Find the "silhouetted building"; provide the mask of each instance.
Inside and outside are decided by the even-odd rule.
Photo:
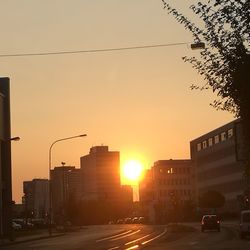
[[[69,204],[69,202],[78,201],[81,199],[82,193],[82,183],[83,183],[81,171],[80,169],[77,169],[73,166],[59,166],[61,167],[56,167],[51,171],[52,205],[53,216],[55,220],[62,220],[58,217],[65,217],[66,209]]]
[[[141,212],[140,216],[142,216],[146,217],[149,221],[153,222],[154,220],[154,206],[154,183],[152,173],[153,172],[152,169],[147,169],[144,174],[143,179],[140,181],[139,186],[139,200],[141,211]]]
[[[104,201],[109,202],[118,202],[121,200],[120,169],[120,156],[119,152],[115,151],[109,151],[107,146],[95,146],[90,149],[90,153],[88,155],[81,157],[81,168],[83,176],[83,199],[86,200]]]
[[[23,199],[25,211],[25,217],[30,218],[46,218],[48,214],[49,210],[49,183],[48,179],[34,179],[31,181],[24,181],[23,184],[23,189],[24,195]]]
[[[13,203],[12,206],[12,216],[14,219],[21,218],[25,218],[25,204],[19,204]]]
[[[198,138],[193,140],[190,142],[191,158],[194,163],[196,175],[197,200],[203,193],[209,190],[214,190],[219,192],[225,196],[226,202],[222,210],[233,212],[239,211],[239,204],[238,199],[242,195],[245,188],[245,182],[243,177],[244,167],[244,151],[242,131],[240,120],[237,119],[210,132],[203,135]]]
[[[131,203],[132,205],[133,201],[133,188],[129,185],[122,185],[121,188],[121,196],[120,196],[123,201],[127,203]]]
[[[152,173],[152,169],[147,169],[144,174],[144,176],[142,180],[139,184],[139,199],[140,203],[148,204],[149,203],[154,199],[153,179]]]
[[[0,188],[0,237],[5,237],[12,238],[12,193],[11,170],[11,140],[10,117],[10,101],[9,78],[0,78]]]

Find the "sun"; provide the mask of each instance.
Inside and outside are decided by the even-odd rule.
[[[142,165],[139,161],[135,160],[129,160],[125,162],[122,169],[123,178],[127,181],[130,182],[138,182],[140,179],[142,175],[143,170],[143,166]]]

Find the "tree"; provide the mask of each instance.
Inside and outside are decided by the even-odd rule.
[[[220,193],[216,191],[206,191],[199,199],[199,207],[204,208],[219,208],[223,206],[225,202],[225,197]]]
[[[203,90],[208,89],[212,90],[218,97],[211,105],[217,109],[224,110],[231,112],[237,117],[240,117],[242,123],[246,153],[246,157],[245,172],[246,176],[250,177],[250,79],[249,75],[250,67],[250,0],[208,0],[206,4],[201,2],[190,6],[194,13],[205,23],[203,28],[198,27],[182,14],[168,4],[166,0],[162,0],[165,9],[174,16],[176,20],[192,33],[194,41],[198,43],[204,41],[207,45],[200,53],[200,59],[193,57],[190,58],[186,57],[183,58],[185,62],[190,62],[200,75],[204,76],[205,84],[200,86],[192,85],[191,88]]]

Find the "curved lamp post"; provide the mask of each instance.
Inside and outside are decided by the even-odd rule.
[[[51,177],[51,159],[52,159],[51,155],[53,146],[58,142],[72,139],[80,137],[84,137],[88,135],[86,134],[83,134],[79,135],[63,138],[57,140],[52,143],[49,149],[49,228],[49,234],[51,237],[52,233],[52,194]]]

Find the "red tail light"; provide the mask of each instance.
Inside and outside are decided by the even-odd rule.
[[[217,223],[218,224],[221,222],[218,220]]]

